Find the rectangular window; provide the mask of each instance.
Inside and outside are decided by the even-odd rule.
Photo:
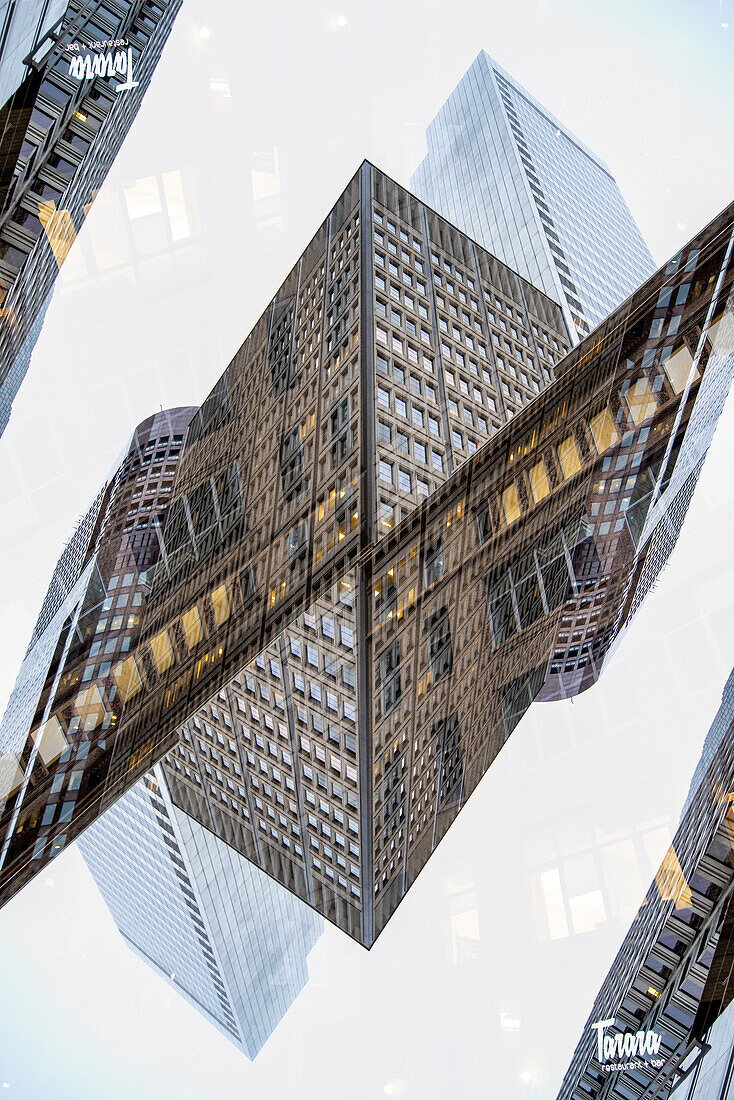
[[[513,483],[503,491],[502,497],[502,501],[507,524],[510,525],[520,517],[520,507],[517,486]]]
[[[549,493],[550,489],[545,465],[542,458],[538,463],[531,467],[528,473],[531,491],[533,499],[536,504],[540,502]]]
[[[573,436],[569,436],[558,445],[558,454],[564,478],[567,479],[571,477],[581,469],[581,462],[576,443]]]
[[[173,664],[173,652],[169,636],[167,631],[163,631],[152,639],[149,643],[158,672],[162,675],[163,672]]]
[[[590,420],[590,427],[598,453],[602,454],[616,443],[618,439],[618,435],[610,409],[607,406]]]
[[[181,621],[189,650],[193,650],[203,637],[202,624],[198,608],[196,605],[181,616]]]
[[[657,405],[647,377],[641,377],[626,392],[625,397],[631,417],[635,425],[639,425],[655,413]]]

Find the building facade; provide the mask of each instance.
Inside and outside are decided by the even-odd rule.
[[[122,710],[121,690],[116,671],[125,654],[134,647],[161,543],[162,526],[182,448],[185,430],[196,409],[183,407],[155,414],[138,425],[123,456],[84,516],[61,555],[0,728],[0,874],[10,895],[65,847],[97,814]]]
[[[113,668],[124,712],[97,814],[161,759],[174,802],[364,945],[370,947],[532,700],[569,696],[589,686],[671,551],[734,368],[728,336],[733,209],[724,211],[586,340],[571,350],[559,307],[365,161],[191,423],[166,524],[165,541],[138,645]]]
[[[479,54],[425,132],[429,152],[410,180],[416,194],[561,305],[574,338],[585,336],[656,270],[649,251],[607,165],[483,51]]]
[[[708,408],[711,432],[731,378],[732,355],[714,350],[731,283],[729,209],[557,366],[558,377],[523,405],[521,374],[529,365],[510,329],[535,341],[532,358],[543,371],[539,332],[559,341],[539,314],[553,305],[535,292],[521,333],[510,273],[370,166],[365,164],[191,426],[166,532],[168,572],[159,571],[147,613],[144,641],[132,658],[137,689],[125,714],[120,774],[140,752],[140,768],[168,740],[167,768],[174,800],[201,821],[215,819],[217,832],[360,941],[371,945],[531,700],[571,695],[594,683],[612,646],[660,569],[679,529],[706,444],[704,431],[687,431],[697,409]],[[508,398],[516,401],[474,455],[466,456],[479,416]],[[490,382],[481,385],[484,350]],[[682,492],[676,470],[688,471]]]
[[[253,1059],[308,981],[307,955],[323,931],[323,921],[307,906],[172,803],[163,771],[157,767],[118,801],[78,839],[82,855],[124,940],[136,953],[249,1058]]]
[[[573,1100],[614,1097],[629,1100],[654,1097],[665,1100],[672,1094],[699,1100],[723,1100],[730,1092],[732,1069],[731,1004],[734,991],[731,981],[734,938],[734,817],[732,810],[734,775],[734,672],[725,687],[720,708],[707,739],[676,835],[598,996],[559,1093],[559,1100]],[[636,1035],[654,1036],[642,1052],[631,1049]]]
[[[55,278],[139,108],[182,1],[72,0],[64,6],[43,4],[39,23],[27,25],[28,12],[19,15],[16,4],[6,6],[6,37],[0,45],[0,76],[11,92],[0,111],[2,122],[0,145],[0,434],[7,425],[13,400],[26,373],[53,290]],[[59,17],[49,26],[52,15]]]
[[[25,60],[62,16],[69,0],[43,0],[39,5],[18,4],[16,0],[3,0],[0,4],[0,103],[5,104],[21,84],[27,73]]]

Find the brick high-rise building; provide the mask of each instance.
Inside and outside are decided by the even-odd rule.
[[[365,161],[189,427],[140,643],[115,666],[115,683],[126,704],[100,810],[162,758],[174,802],[366,946],[371,945],[532,700],[572,695],[595,682],[608,652],[671,551],[730,382],[734,360],[721,333],[732,277],[730,261],[733,208],[727,209],[570,354],[561,308]]]
[[[180,408],[157,413],[137,426],[126,449],[67,544],[59,560],[0,727],[0,874],[11,894],[40,869],[98,815],[122,709],[121,691],[114,671],[137,641],[144,607],[160,551],[162,528],[187,427],[195,408]]]

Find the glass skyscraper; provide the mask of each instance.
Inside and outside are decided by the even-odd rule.
[[[82,854],[126,944],[145,962],[172,983],[173,988],[250,1058],[254,1058],[308,980],[307,954],[321,934],[324,922],[317,914],[219,838],[173,805],[161,768],[156,768],[109,809],[78,841]]]
[[[430,124],[426,133],[428,152],[410,182],[417,195],[561,305],[571,330],[582,338],[651,275],[656,267],[608,166],[484,52],[480,53]]]

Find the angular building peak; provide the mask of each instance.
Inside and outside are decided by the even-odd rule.
[[[656,269],[649,252],[607,165],[483,50],[476,58],[426,130],[428,153],[410,181],[415,193],[560,304],[575,340],[586,335]]]

